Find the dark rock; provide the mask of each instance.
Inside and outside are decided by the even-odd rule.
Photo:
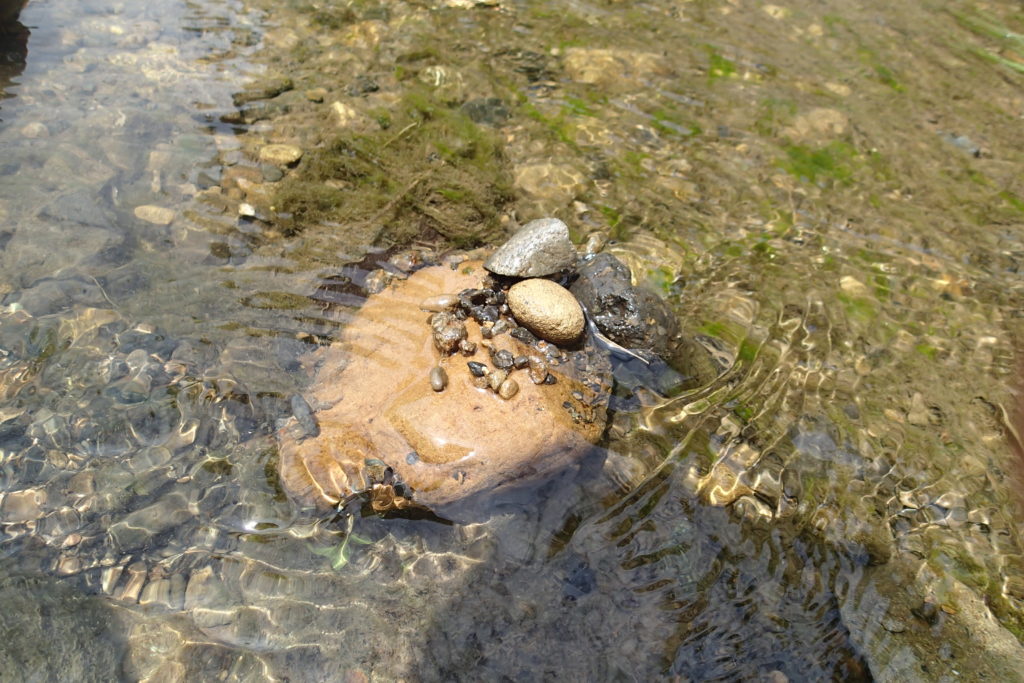
[[[499,320],[500,316],[498,308],[492,305],[484,305],[482,306],[475,306],[469,309],[470,316],[480,324],[487,322],[493,323]]]
[[[524,327],[515,327],[510,331],[510,336],[527,345],[531,346],[537,342],[538,340],[529,330]]]
[[[507,370],[513,367],[514,363],[514,358],[511,352],[504,350],[500,350],[491,354],[492,361],[497,368]]]
[[[557,273],[571,268],[575,265],[577,257],[575,249],[570,239],[566,224],[557,218],[545,218],[529,222],[510,238],[485,262],[484,266],[488,271],[500,275],[524,278],[541,277]]]
[[[650,291],[632,285],[630,269],[611,254],[601,253],[583,265],[579,270],[579,276],[569,289],[584,307],[601,332],[613,341],[627,348],[651,350],[660,355],[666,355],[671,339],[678,333],[678,322],[665,303]]]
[[[462,109],[474,123],[496,126],[501,125],[511,117],[510,112],[501,99],[491,97],[471,100],[462,105]]]

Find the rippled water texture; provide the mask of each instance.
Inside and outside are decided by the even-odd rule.
[[[1023,25],[1013,2],[892,3],[588,2],[120,2],[31,1],[0,37],[0,610],[0,678],[86,680],[822,680],[1010,680],[1021,677],[1024,575],[1014,444],[1024,249]],[[691,379],[674,386],[625,366],[600,454],[582,467],[459,525],[428,517],[324,517],[287,499],[278,482],[275,430],[299,410],[312,373],[309,351],[334,340],[368,293],[449,250],[495,245],[513,223],[547,215],[561,216],[581,243],[594,233],[677,313],[695,354],[678,368]],[[291,168],[258,161],[269,142],[299,146],[304,158]]]

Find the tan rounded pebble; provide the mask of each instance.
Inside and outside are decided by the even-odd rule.
[[[536,336],[556,344],[566,344],[575,341],[582,334],[585,323],[583,311],[579,303],[568,290],[549,280],[536,278],[522,281],[514,285],[508,290],[507,303],[517,322],[526,327]]]
[[[458,296],[454,294],[442,294],[424,299],[419,306],[421,310],[431,312],[438,312],[454,310],[458,306],[459,302]]]
[[[154,205],[141,205],[134,208],[134,215],[141,220],[158,225],[168,225],[175,219],[175,211],[171,209]]]
[[[440,392],[444,390],[448,383],[448,377],[446,372],[441,366],[436,366],[431,369],[429,376],[431,387],[435,392]]]
[[[508,400],[519,391],[519,385],[514,379],[508,378],[499,386],[498,393],[501,398]]]
[[[261,148],[259,154],[259,160],[264,163],[272,164],[278,166],[289,166],[299,161],[303,154],[302,149],[294,145],[278,144],[271,144]]]

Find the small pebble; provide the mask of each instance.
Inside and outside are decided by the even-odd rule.
[[[594,255],[602,251],[607,244],[608,240],[607,235],[599,232],[592,232],[587,238],[584,245],[583,252],[586,255]]]
[[[476,351],[477,346],[475,342],[470,341],[466,339],[464,339],[459,342],[459,349],[462,354],[466,356],[472,356]]]
[[[469,361],[467,365],[472,375],[476,377],[485,377],[488,373],[488,368],[485,364],[473,361]]]
[[[492,362],[497,367],[506,370],[513,367],[514,361],[513,355],[508,350],[500,350],[492,354]]]
[[[538,339],[528,330],[524,327],[520,327],[516,326],[510,333],[510,336],[528,345],[533,345]]]
[[[548,375],[546,363],[539,356],[528,356],[528,374],[531,380],[535,384],[543,384],[547,375]]]
[[[494,391],[498,391],[500,387],[506,380],[508,376],[508,372],[503,369],[497,369],[491,373],[488,379],[490,388]]]
[[[527,356],[524,355],[514,356],[513,363],[513,367],[517,369],[522,369],[526,368],[529,364],[529,360]]]
[[[158,225],[169,225],[175,218],[175,211],[169,208],[152,205],[141,205],[134,208],[134,215],[141,220]]]
[[[430,370],[430,380],[431,388],[436,392],[440,392],[444,390],[448,383],[448,377],[446,372],[441,366],[436,366]]]
[[[552,373],[548,373],[544,379],[543,383],[548,385],[552,385],[558,383],[556,378]]]
[[[504,333],[508,331],[511,327],[507,321],[502,319],[494,323],[491,329],[492,336],[496,336]]]
[[[487,389],[489,386],[489,381],[487,377],[473,377],[472,382],[476,388],[483,389]]]
[[[440,351],[445,354],[452,354],[458,347],[460,342],[465,339],[467,334],[465,325],[450,312],[440,312],[432,314],[430,322],[432,328],[434,345]]]
[[[434,312],[451,311],[455,309],[459,304],[458,295],[446,294],[426,298],[419,304],[419,308],[424,311]]]
[[[469,313],[478,323],[482,324],[487,322],[494,323],[499,319],[500,313],[497,307],[493,305],[482,305],[469,308]]]
[[[518,384],[514,379],[508,378],[499,386],[498,393],[501,398],[508,400],[518,392],[519,388]]]

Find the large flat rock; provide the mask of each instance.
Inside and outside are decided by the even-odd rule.
[[[520,388],[517,394],[508,400],[475,385],[466,361],[476,361],[492,365],[476,322],[467,320],[468,338],[479,345],[474,356],[457,355],[442,358],[432,342],[426,314],[418,304],[428,297],[482,286],[486,273],[478,262],[453,269],[447,266],[428,267],[381,293],[370,297],[345,330],[339,344],[315,352],[318,372],[306,399],[314,407],[320,435],[301,439],[301,430],[285,429],[279,434],[281,479],[289,494],[302,503],[328,509],[345,496],[364,487],[364,461],[374,457],[386,462],[414,491],[413,501],[434,509],[497,489],[541,481],[578,461],[601,435],[606,420],[604,398],[573,377],[572,363],[549,368],[557,383],[535,385],[523,369],[512,373]],[[439,363],[446,369],[450,382],[443,392],[432,391],[428,372]],[[526,346],[504,333],[490,342],[517,355],[528,351]]]

